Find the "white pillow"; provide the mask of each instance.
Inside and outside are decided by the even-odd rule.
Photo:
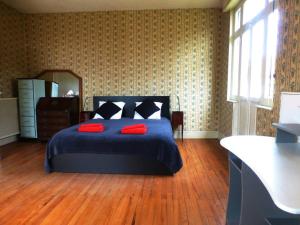
[[[121,108],[121,110],[112,116],[110,119],[120,119],[122,118],[122,114],[124,106],[125,106],[125,102],[111,102],[114,104],[120,108]],[[96,113],[94,117],[92,118],[95,119],[105,119],[102,116],[97,113]],[[107,102],[105,101],[99,101],[99,107],[100,107],[105,103]]]
[[[148,119],[160,120],[161,118],[161,110],[163,103],[159,102],[154,102],[154,103],[159,109],[159,110],[151,115],[147,118]],[[134,119],[138,119],[137,120],[141,119],[145,119],[145,118],[142,117],[139,113],[135,111],[134,116],[133,120]],[[143,102],[136,102],[136,107],[140,105]]]

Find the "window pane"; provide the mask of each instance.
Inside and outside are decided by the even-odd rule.
[[[261,20],[257,22],[253,28],[252,39],[252,45],[251,66],[251,72],[250,93],[250,97],[255,98],[259,98],[261,97],[262,81],[262,63],[263,57],[264,37],[264,22],[265,21]]]
[[[243,24],[246,24],[248,22],[261,12],[265,7],[265,0],[248,0],[244,3],[243,14]]]
[[[235,13],[235,31],[236,31],[240,28],[241,20],[241,8],[239,8]]]
[[[238,94],[238,82],[239,72],[240,54],[240,38],[237,38],[234,42],[234,48],[233,53],[234,51],[233,60],[233,66],[232,83],[232,90],[231,92],[232,96],[237,96]]]
[[[267,31],[268,29],[267,44],[266,64],[265,85],[265,93],[264,95],[265,99],[272,99],[273,97],[274,85],[274,79],[273,75],[275,74],[275,65],[277,46],[278,25],[278,10],[276,10],[268,16],[268,24]]]
[[[250,50],[250,32],[249,30],[245,32],[242,37],[242,56],[241,60],[242,60],[241,65],[241,69],[240,88],[240,96],[244,97],[248,97],[248,74],[249,68]]]
[[[231,99],[231,90],[230,86],[231,88],[232,78],[232,64],[233,66],[232,61],[233,63],[232,54],[232,42],[230,42],[229,47],[229,55],[228,70],[228,82],[227,95],[228,99]]]

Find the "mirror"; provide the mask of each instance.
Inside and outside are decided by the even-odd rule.
[[[46,97],[71,97],[78,96],[80,100],[80,108],[82,108],[82,78],[70,70],[44,70],[43,72],[39,74],[36,78],[41,79],[46,81]]]

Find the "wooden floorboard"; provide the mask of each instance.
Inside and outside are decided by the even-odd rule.
[[[228,173],[226,152],[221,148],[216,140],[186,140],[177,142],[184,162],[183,168],[173,176],[157,176],[127,175],[56,173],[46,174],[43,169],[45,145],[40,143],[32,142],[24,142],[14,143],[1,147],[2,157],[0,161],[0,225],[34,224],[65,225],[164,225],[224,225],[228,190]]]

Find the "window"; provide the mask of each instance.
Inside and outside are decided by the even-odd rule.
[[[235,39],[234,43],[233,66],[232,83],[232,94],[234,95],[238,95],[239,74],[240,54],[239,56],[240,50],[240,39],[239,37]]]
[[[272,106],[274,87],[274,79],[276,55],[279,14],[277,9],[276,0],[243,0],[237,8],[232,12],[231,17],[229,65],[228,100],[238,100],[241,98],[247,99],[252,102],[267,106]]]
[[[242,44],[243,42],[242,48],[241,65],[241,69],[240,88],[240,96],[247,98],[249,94],[248,91],[248,85],[249,81],[248,76],[249,70],[250,52],[250,32],[248,29],[242,36]]]
[[[250,85],[250,97],[256,99],[260,98],[261,94],[261,89],[262,89],[261,85],[262,79],[261,73],[262,74],[263,49],[264,45],[264,22],[265,21],[261,20],[255,24],[252,30],[252,43],[251,60],[251,64]]]
[[[241,8],[237,9],[237,10],[235,14],[235,21],[240,21],[236,23],[235,24],[235,31],[239,30],[240,28],[241,13]]]
[[[244,13],[243,14],[243,24],[245,24],[249,22],[265,8],[265,0],[246,0],[243,6]]]

